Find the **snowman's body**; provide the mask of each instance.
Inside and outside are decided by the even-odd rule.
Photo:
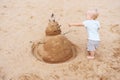
[[[63,35],[61,34],[61,30],[59,25],[58,23],[54,21],[50,21],[48,25],[48,28],[47,26],[45,33],[46,31],[46,37],[45,35],[44,43],[42,44],[39,43],[41,42],[35,43],[33,44],[32,49],[33,54],[37,59],[42,60],[49,63],[56,63],[63,62],[68,60],[72,57],[73,57],[76,52],[76,46]]]

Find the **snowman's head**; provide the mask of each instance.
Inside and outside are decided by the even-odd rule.
[[[53,36],[61,34],[61,31],[60,26],[62,25],[58,25],[60,24],[56,21],[54,20],[56,19],[51,19],[53,20],[49,20],[49,22],[45,32],[46,34],[46,36]]]

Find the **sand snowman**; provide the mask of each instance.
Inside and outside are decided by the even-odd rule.
[[[48,26],[47,27],[45,31],[46,36],[45,37],[44,42],[41,43],[40,41],[38,42],[34,42],[32,46],[32,52],[35,57],[39,60],[49,63],[58,63],[63,62],[69,60],[74,57],[75,57],[75,55],[77,51],[77,47],[63,35],[62,36],[60,26],[57,21],[55,21],[53,13],[51,17],[53,19],[49,20]]]

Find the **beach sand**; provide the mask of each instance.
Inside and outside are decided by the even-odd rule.
[[[120,80],[120,12],[120,0],[0,0],[0,80]],[[54,13],[57,21],[61,24],[62,33],[64,33],[69,32],[69,33],[65,35],[68,39],[80,48],[80,51],[74,59],[62,63],[56,64],[51,64],[43,62],[38,60],[32,55],[31,48],[33,42],[37,41],[41,41],[45,35],[45,30],[47,26],[49,18],[52,13]],[[86,19],[85,18],[85,12],[89,9],[94,9],[92,8],[97,8],[99,12],[99,15],[98,20],[99,20],[101,24],[100,35],[101,40],[96,56],[94,60],[88,60],[86,56],[87,56],[86,46],[87,42],[87,36],[86,29],[83,27],[79,28],[79,27],[70,27],[69,28],[68,23],[74,23],[81,22]]]

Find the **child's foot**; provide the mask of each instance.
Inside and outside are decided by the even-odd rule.
[[[87,56],[88,59],[94,59],[96,57],[92,56]]]

